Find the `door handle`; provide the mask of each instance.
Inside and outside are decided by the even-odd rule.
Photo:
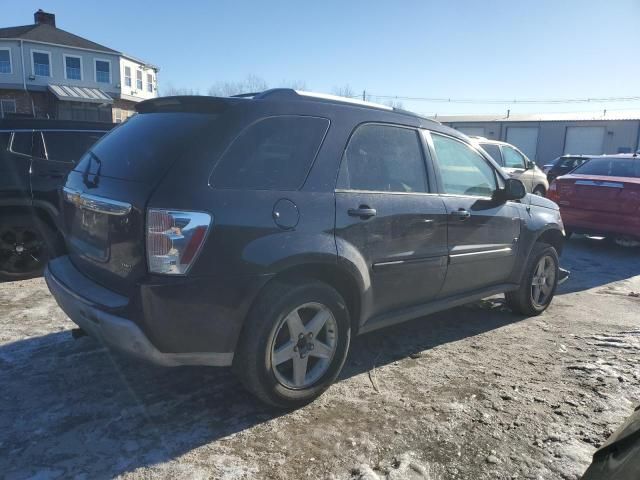
[[[458,220],[462,221],[466,220],[471,217],[471,213],[467,210],[461,208],[461,209],[451,212],[451,215],[457,218],[458,218]]]
[[[377,213],[376,209],[371,208],[366,205],[361,205],[356,209],[348,209],[348,215],[351,216],[358,217],[362,219],[367,219],[372,217],[376,215]]]

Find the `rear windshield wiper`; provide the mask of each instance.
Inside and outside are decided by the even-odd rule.
[[[82,175],[83,183],[89,188],[97,188],[99,183],[100,174],[101,172],[102,162],[92,151],[87,152],[89,156],[89,160],[85,169]],[[90,169],[92,164],[92,160],[95,160],[98,166],[98,167],[93,180],[89,180]]]

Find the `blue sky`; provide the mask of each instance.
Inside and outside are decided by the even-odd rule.
[[[637,33],[640,22],[640,0],[486,1],[286,1],[133,1],[111,0],[107,3],[65,0],[9,1],[2,9],[0,27],[33,23],[33,12],[39,8],[55,13],[58,27],[158,65],[160,89],[169,85],[206,92],[215,82],[241,80],[251,73],[265,79],[271,87],[286,81],[304,81],[308,90],[331,92],[334,87],[348,84],[355,92],[404,96],[465,99],[584,98],[640,96],[640,51]],[[402,100],[403,107],[423,113],[476,113],[523,112],[575,111],[610,109],[640,109],[640,102],[575,104],[453,104]]]

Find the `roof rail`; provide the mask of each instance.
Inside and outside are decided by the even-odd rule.
[[[273,88],[252,96],[255,99],[275,99],[279,98],[293,100],[315,99],[339,103],[344,103],[348,104],[393,111],[394,109],[388,106],[372,102],[364,101],[352,98],[343,97],[329,94],[284,88]]]

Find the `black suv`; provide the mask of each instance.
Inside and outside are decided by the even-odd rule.
[[[590,156],[580,155],[564,155],[557,158],[551,163],[543,165],[543,171],[547,176],[548,182],[550,183],[560,176],[567,174],[589,160],[590,160]]]
[[[60,253],[64,246],[59,235],[59,199],[58,192],[67,174],[88,148],[112,128],[113,124],[30,119],[0,119],[0,280],[14,280],[28,277],[41,273],[48,258]]]
[[[169,97],[139,103],[137,115],[96,143],[69,175],[64,190],[64,215],[70,254],[49,262],[44,276],[57,302],[75,323],[107,345],[165,366],[186,365],[233,366],[246,387],[267,403],[290,408],[315,398],[337,378],[353,336],[505,291],[510,307],[524,315],[538,315],[550,304],[559,278],[558,259],[564,239],[559,209],[552,201],[526,194],[521,181],[507,177],[490,157],[454,130],[413,114],[381,106],[278,88],[247,98]]]

